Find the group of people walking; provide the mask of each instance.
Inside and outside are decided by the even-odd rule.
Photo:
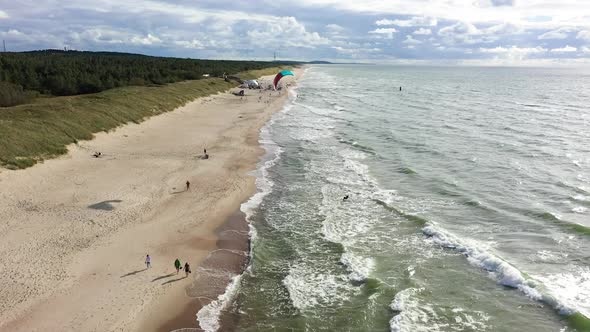
[[[181,269],[182,271],[183,268],[181,262],[179,258],[177,258],[174,262],[174,266],[176,270],[176,274],[178,274]],[[185,262],[184,267],[186,278],[192,272],[190,266],[188,262]],[[149,254],[147,254],[145,259],[146,269],[150,269],[151,267],[151,258]]]
[[[176,270],[176,274],[178,274],[180,270],[182,270],[183,268],[181,263],[179,259],[177,258],[174,263],[174,265]],[[185,270],[186,278],[192,272],[190,266],[188,262],[185,262],[184,267],[184,272]]]

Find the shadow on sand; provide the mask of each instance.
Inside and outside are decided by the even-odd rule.
[[[110,203],[119,203],[123,201],[121,200],[108,200],[93,204],[88,206],[88,208],[99,210],[110,211],[114,210],[116,208]]]
[[[152,280],[152,282],[153,282],[166,278],[170,277],[176,274],[172,273],[171,273],[169,274],[160,276]]]
[[[138,274],[139,273],[147,270],[147,268],[144,268],[144,269],[133,271],[121,276],[120,278],[122,278]]]
[[[166,285],[167,284],[179,281],[187,278],[187,276],[183,277],[175,279],[170,280],[163,283],[162,284],[162,285]]]

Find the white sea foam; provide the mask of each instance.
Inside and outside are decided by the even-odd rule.
[[[335,275],[310,269],[305,263],[296,263],[290,267],[288,275],[284,278],[283,283],[287,289],[292,303],[296,308],[302,311],[313,309],[313,307],[340,304],[349,298],[349,294],[356,294],[359,290],[350,284],[346,276],[340,275]]]
[[[240,282],[242,275],[237,275],[232,278],[232,280],[225,290],[224,294],[220,294],[218,298],[202,308],[197,314],[197,319],[201,328],[207,332],[212,332],[217,331],[220,327],[219,318],[222,311],[228,308],[234,296],[239,288]]]
[[[349,276],[348,276],[350,280],[360,282],[365,281],[369,276],[371,272],[374,268],[375,263],[373,258],[361,257],[356,255],[351,252],[345,252],[341,257],[340,262],[345,265],[350,272]]]
[[[540,276],[535,276],[535,278],[543,282],[548,291],[561,301],[567,308],[573,308],[587,317],[590,317],[590,268],[586,267],[576,267],[571,269],[571,272],[558,273]]]
[[[395,332],[422,332],[445,331],[481,331],[486,330],[487,322],[490,318],[486,313],[479,311],[474,311],[456,307],[452,308],[442,307],[434,307],[420,299],[420,295],[424,288],[407,288],[397,293],[394,299],[390,305],[391,309],[396,312],[390,321],[390,331]],[[453,321],[448,321],[449,316],[453,317]]]
[[[374,181],[369,174],[368,168],[359,161],[368,157],[365,153],[348,148],[343,149],[339,147],[330,149],[329,153],[340,156],[342,158],[334,158],[328,163],[320,163],[312,164],[312,168],[316,173],[324,175],[330,183],[322,186],[322,204],[319,211],[325,216],[322,225],[322,233],[325,239],[343,246],[344,252],[339,259],[349,272],[348,279],[358,282],[364,281],[370,276],[375,264],[372,258],[363,257],[358,251],[356,244],[359,239],[364,239],[377,220],[376,216],[371,212],[374,204],[368,197]],[[341,198],[343,192],[351,195],[347,202],[343,202]]]
[[[430,237],[436,243],[446,248],[453,249],[465,255],[470,263],[494,274],[500,284],[516,288],[526,283],[525,279],[520,272],[510,264],[478,247],[476,244],[469,245],[464,243],[454,236],[447,232],[441,230],[433,225],[428,225],[422,229],[424,234]]]
[[[377,183],[376,182],[372,176],[370,174],[368,166],[354,159],[350,158],[346,158],[345,161],[345,167],[353,171],[369,184],[373,185]]]
[[[558,263],[566,257],[562,254],[557,253],[547,250],[539,250],[532,258],[533,260],[537,260],[545,262],[556,263]]]
[[[413,266],[409,266],[407,267],[408,275],[411,279],[415,273],[415,267]]]
[[[372,199],[381,201],[390,206],[404,199],[400,196],[399,196],[396,190],[386,190],[382,189],[384,190],[379,190],[374,193],[371,197]]]
[[[548,284],[543,284],[539,285],[535,280],[526,278],[519,270],[507,262],[482,248],[475,242],[464,240],[460,240],[455,236],[447,232],[440,229],[434,225],[430,224],[422,229],[423,233],[431,238],[434,242],[443,247],[455,250],[465,255],[470,263],[487,271],[496,279],[499,284],[517,289],[521,291],[530,298],[548,304],[562,314],[566,315],[570,315],[578,311],[560,297],[555,296],[559,294],[545,292],[543,288],[547,288]]]
[[[572,210],[573,212],[582,214],[586,212],[587,212],[588,208],[580,206],[579,206],[572,208]]]
[[[590,202],[590,196],[587,196],[579,194],[575,196],[574,195],[573,199],[579,201],[581,201]]]
[[[314,128],[309,128],[302,127],[297,131],[292,131],[290,137],[295,140],[301,141],[305,141],[313,143],[317,143],[318,140],[329,137],[334,135],[334,132],[330,129],[334,128],[328,124],[322,126],[319,122]]]
[[[283,149],[272,140],[270,129],[276,120],[275,121],[276,116],[289,111],[293,106],[293,102],[297,97],[297,92],[295,88],[289,90],[289,96],[290,102],[285,105],[282,110],[270,119],[266,125],[261,128],[259,142],[266,152],[256,170],[252,173],[256,178],[256,182],[257,192],[247,201],[241,205],[241,211],[245,212],[248,221],[261,203],[264,197],[270,193],[274,184],[268,177],[268,170],[276,164],[280,159]]]
[[[436,313],[432,307],[428,304],[419,302],[416,297],[423,289],[415,288],[407,288],[397,293],[393,301],[390,306],[391,309],[397,313],[390,321],[390,331],[395,332],[414,332],[439,331],[438,326],[431,319],[437,317]]]

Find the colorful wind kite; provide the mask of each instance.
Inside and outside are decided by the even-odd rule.
[[[273,82],[275,90],[277,87],[277,85],[280,80],[285,76],[295,76],[291,71],[287,70],[283,70],[276,75]]]

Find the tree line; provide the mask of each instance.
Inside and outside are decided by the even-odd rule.
[[[261,69],[278,66],[277,62],[182,59],[178,58],[154,57],[145,55],[107,52],[87,52],[75,51],[43,50],[27,52],[9,52],[0,54],[0,106],[11,106],[25,102],[37,93],[41,94],[59,96],[94,93],[113,88],[132,85],[159,85],[186,80],[202,79],[205,74],[215,77],[221,77],[223,73],[232,74],[249,70]]]

